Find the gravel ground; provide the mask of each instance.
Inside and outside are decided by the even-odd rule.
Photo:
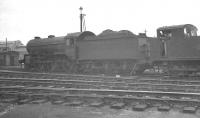
[[[171,110],[168,112],[160,112],[153,108],[147,110],[142,112],[132,111],[131,108],[124,109],[118,110],[109,108],[109,106],[99,107],[101,108],[90,107],[84,106],[74,107],[59,105],[51,105],[50,103],[47,103],[43,104],[28,104],[17,106],[12,107],[8,108],[11,110],[7,110],[7,113],[2,113],[0,117],[1,118],[198,118],[200,117],[200,113],[198,110],[196,114],[191,114],[181,113],[180,111],[176,110]]]

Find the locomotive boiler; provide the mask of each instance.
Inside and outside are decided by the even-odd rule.
[[[101,34],[97,36],[93,33],[88,31],[80,33],[73,33],[63,37],[58,37],[50,36],[47,38],[42,39],[36,36],[35,39],[29,41],[27,45],[27,50],[29,54],[25,56],[25,62],[26,68],[33,70],[46,71],[55,71],[74,72],[96,74],[130,74],[133,70],[134,66],[136,70],[136,64],[143,63],[147,61],[149,55],[149,51],[148,47],[147,38],[144,34],[139,36],[137,36],[130,31],[124,30],[118,32],[110,30],[104,30]]]
[[[103,31],[100,35],[96,35],[93,33],[88,31],[68,34],[62,37],[56,37],[51,35],[47,38],[34,37],[36,38],[29,41],[27,45],[27,50],[29,54],[25,56],[25,67],[30,70],[39,71],[46,71],[51,72],[53,71],[70,73],[93,74],[102,74],[113,75],[117,74],[124,75],[130,75],[136,73],[140,73],[144,72],[147,68],[165,70],[165,72],[176,71],[191,71],[189,72],[199,71],[200,67],[200,39],[197,35],[197,28],[190,24],[186,24],[182,25],[170,26],[165,27],[161,27],[157,29],[157,37],[148,37],[143,33],[136,35],[131,32],[127,30],[116,31],[108,30]]]
[[[25,55],[25,68],[32,70],[45,71],[59,71],[70,72],[74,71],[75,68],[76,70],[76,62],[78,57],[77,52],[77,50],[76,41],[80,40],[87,36],[94,35],[92,32],[89,32],[87,31],[83,33],[73,33],[66,35],[68,36],[56,37],[52,35],[51,35],[46,38],[41,39],[40,37],[36,37],[32,40],[29,41],[27,45],[27,50],[29,54],[27,55]]]

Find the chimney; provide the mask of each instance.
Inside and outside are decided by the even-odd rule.
[[[53,35],[49,35],[48,38],[52,38],[56,36]]]
[[[37,36],[35,37],[33,38],[35,39],[41,39],[41,38]]]

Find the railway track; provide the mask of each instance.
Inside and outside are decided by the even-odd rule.
[[[1,86],[15,86],[15,85],[27,87],[31,87],[44,86],[44,87],[48,86],[64,88],[78,88],[83,89],[87,88],[94,89],[108,89],[127,90],[144,90],[159,91],[178,92],[193,92],[198,93],[200,89],[200,85],[187,85],[167,84],[163,84],[155,83],[157,84],[143,83],[139,83],[137,82],[133,83],[115,82],[111,82],[105,83],[107,82],[93,81],[71,81],[73,80],[67,81],[54,81],[48,80],[50,81],[38,80],[33,80],[35,81],[29,80],[24,80],[20,81],[15,79],[9,79],[7,80],[0,80]]]
[[[165,105],[171,107],[172,107],[178,104],[185,107],[191,106],[196,109],[200,106],[200,80],[198,80],[198,76],[187,77],[191,79],[189,79],[177,76],[178,77],[163,76],[159,75],[149,76],[120,77],[119,78],[113,77],[95,76],[91,76],[64,74],[57,74],[35,73],[22,72],[4,71],[0,71],[0,96],[2,102],[25,103],[30,102],[35,103],[39,102],[50,101],[53,103],[65,103],[68,101],[73,101],[67,104],[95,103],[93,101],[100,101],[107,104],[122,103],[121,106],[126,105],[130,105],[130,103],[136,105],[144,104],[147,106],[157,106],[158,104],[161,106]]]

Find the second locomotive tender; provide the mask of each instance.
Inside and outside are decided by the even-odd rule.
[[[157,37],[148,37],[143,33],[136,35],[131,32],[127,30],[116,31],[108,30],[103,31],[100,35],[96,35],[93,33],[88,31],[68,34],[68,35],[61,37],[56,37],[51,35],[47,38],[34,37],[36,38],[29,41],[27,45],[27,50],[29,54],[25,56],[25,66],[27,69],[52,72],[50,71],[60,71],[70,73],[104,74],[111,75],[118,74],[129,75],[135,73],[140,73],[151,66],[154,67],[163,68],[165,64],[170,70],[177,69],[186,69],[184,68],[197,69],[197,71],[200,64],[200,38],[196,35],[197,29],[194,25],[186,24],[184,25],[173,26],[167,27],[162,27],[157,29]]]

